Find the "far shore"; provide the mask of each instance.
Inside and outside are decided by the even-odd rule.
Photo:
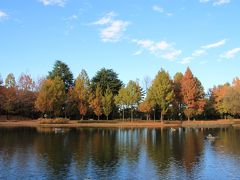
[[[82,121],[72,120],[68,122],[70,123],[64,124],[41,124],[39,120],[0,120],[0,127],[48,127],[57,128],[90,127],[111,128],[177,128],[182,127],[203,128],[208,128],[227,127],[231,127],[231,126],[240,128],[240,119],[235,119],[227,120],[223,119],[221,120],[207,120],[185,121],[166,121],[162,122],[158,121],[154,122],[155,121],[142,121],[140,120],[128,121],[112,120],[114,121],[109,120],[109,122],[103,121],[92,121],[91,123],[91,120]]]

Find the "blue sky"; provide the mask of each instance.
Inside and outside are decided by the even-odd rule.
[[[107,0],[27,0],[23,1],[15,0],[0,0],[0,72],[3,78],[12,71],[17,78],[21,73],[30,73],[34,79],[47,74],[52,68],[54,61],[59,59],[67,63],[76,77],[83,67],[92,78],[96,72],[103,67],[114,69],[125,84],[130,80],[142,79],[146,76],[153,78],[161,68],[166,69],[172,76],[177,72],[184,72],[188,66],[192,69],[193,73],[200,79],[206,90],[214,85],[231,82],[234,77],[240,76],[240,34],[240,9],[240,0],[135,0],[127,1],[117,0],[113,1]]]

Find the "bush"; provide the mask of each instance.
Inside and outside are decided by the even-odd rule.
[[[40,118],[39,121],[40,119],[40,124],[68,124],[69,123],[69,119],[65,118],[60,118],[48,119]]]

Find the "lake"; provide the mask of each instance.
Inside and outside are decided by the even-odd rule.
[[[0,128],[0,179],[105,179],[149,179],[240,179],[240,129],[229,128],[207,129],[196,129],[180,128],[175,131],[168,129],[151,129],[145,128],[121,129],[99,128],[80,128],[62,129],[40,128]],[[210,133],[219,138],[211,141],[205,138]]]

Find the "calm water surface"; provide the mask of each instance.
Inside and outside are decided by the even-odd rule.
[[[65,130],[42,128],[37,129],[33,128],[0,128],[0,179],[105,179],[164,179],[240,179],[240,130],[232,128],[222,129],[179,129],[173,133],[170,129],[105,129],[97,128],[65,129]],[[210,141],[204,138],[210,133],[220,138],[214,141]]]

